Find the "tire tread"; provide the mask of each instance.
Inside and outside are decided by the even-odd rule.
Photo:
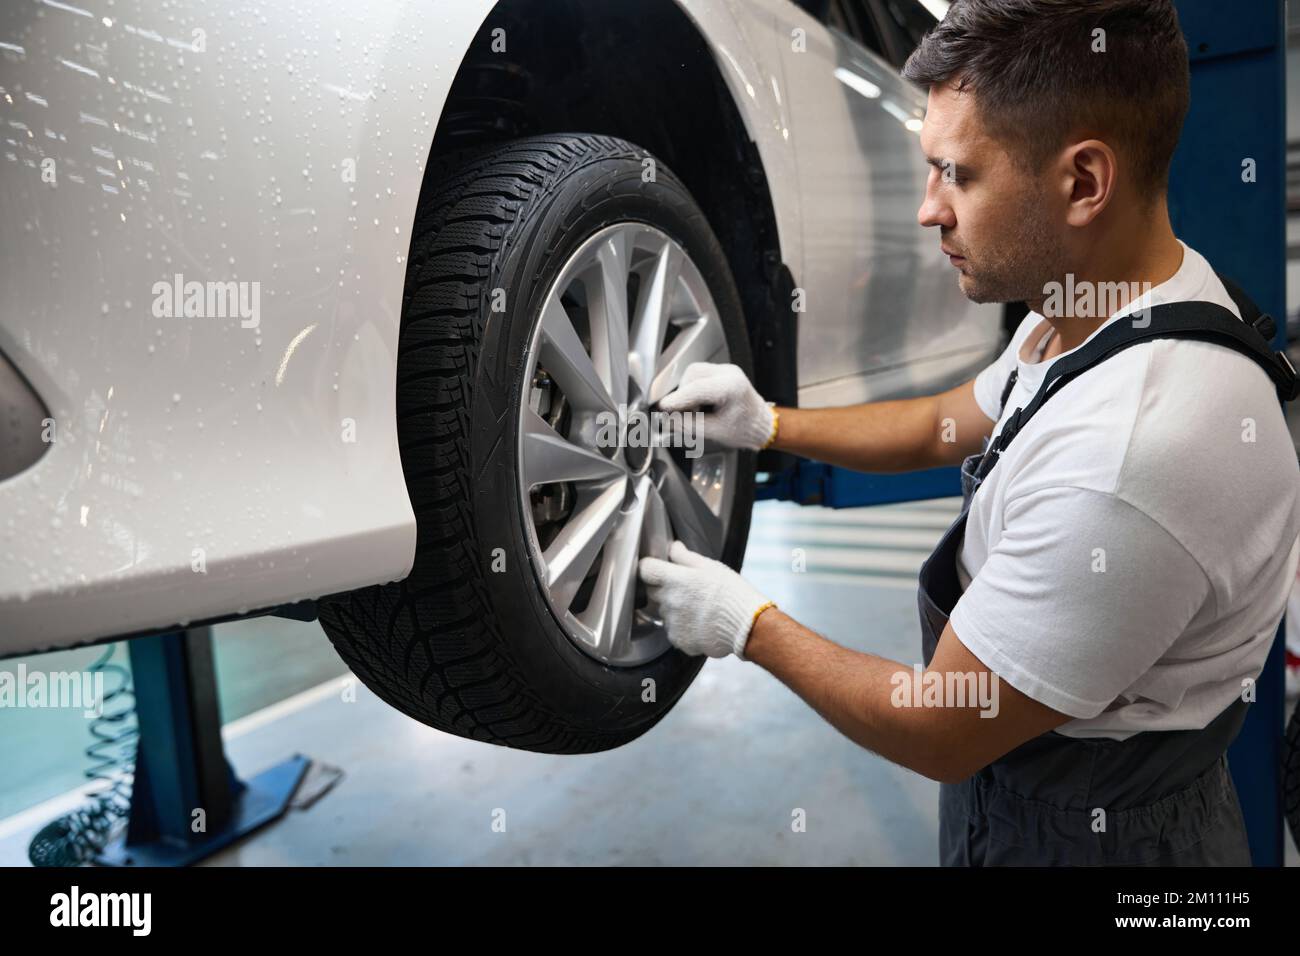
[[[532,137],[500,147],[458,153],[441,160],[428,174],[443,186],[422,200],[416,214],[403,305],[398,364],[397,416],[399,443],[418,528],[414,567],[407,579],[321,600],[321,626],[352,671],[385,702],[437,729],[489,743],[551,753],[583,753],[610,749],[637,737],[663,715],[631,730],[610,733],[571,725],[532,693],[497,629],[477,556],[468,543],[476,540],[471,506],[470,408],[479,338],[478,315],[494,260],[529,205],[543,200],[558,181],[586,165],[617,158],[641,161],[648,153],[614,137],[563,134]]]

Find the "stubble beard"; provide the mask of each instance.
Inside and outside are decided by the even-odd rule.
[[[1034,302],[1042,298],[1048,283],[1060,280],[1063,266],[1063,248],[1059,235],[1049,229],[1043,212],[1046,207],[1038,194],[1024,198],[1007,222],[1011,224],[1003,239],[979,257],[978,265],[968,258],[958,281],[963,294],[974,303]]]

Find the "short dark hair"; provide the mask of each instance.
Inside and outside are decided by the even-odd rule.
[[[1111,143],[1131,161],[1133,181],[1139,192],[1151,200],[1167,190],[1169,168],[1190,103],[1188,51],[1172,0],[954,0],[944,19],[926,35],[905,64],[903,76],[924,87],[948,85],[974,94],[977,112],[991,135],[1005,143],[1020,168],[1037,171],[1072,131],[1086,130]],[[1097,29],[1104,30],[1105,52],[1094,52]]]

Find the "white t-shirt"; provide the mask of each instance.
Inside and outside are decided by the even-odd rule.
[[[1300,469],[1275,388],[1262,367],[1227,346],[1185,339],[1160,339],[1129,347],[1065,384],[1021,430],[974,496],[956,569],[964,589],[950,620],[961,642],[990,669],[1025,695],[1075,718],[1057,729],[1068,736],[1125,738],[1141,730],[1201,729],[1231,703],[1262,670],[1300,563]],[[997,426],[1035,394],[1054,358],[1038,361],[1054,330],[1041,314],[1030,311],[1001,357],[978,375],[975,399]],[[1203,299],[1239,311],[1205,259],[1187,245],[1179,272],[1102,325],[1149,304]],[[1019,377],[1000,418],[997,401],[1013,368]]]

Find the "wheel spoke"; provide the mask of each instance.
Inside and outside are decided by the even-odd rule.
[[[673,295],[685,256],[674,243],[665,242],[656,256],[647,281],[642,284],[631,330],[630,374],[644,394],[648,394],[652,382],[655,376],[669,321]]]
[[[617,480],[625,474],[624,468],[597,452],[591,451],[569,442],[528,406],[524,406],[522,413],[523,441],[523,468],[526,489],[531,489],[539,485],[557,482],[600,482]]]
[[[594,495],[588,497],[576,510],[543,555],[547,571],[546,583],[556,604],[567,609],[572,602],[594,560],[615,526],[624,497],[626,484],[625,479],[614,482]]]
[[[548,298],[542,314],[542,338],[539,357],[540,363],[560,385],[571,405],[584,411],[616,413],[615,405],[557,295]]]
[[[643,523],[641,548],[645,555],[667,560],[669,549],[673,539],[671,525],[667,510],[658,488],[651,484],[647,492],[647,499]]]
[[[621,513],[616,527],[605,544],[602,561],[590,602],[578,619],[596,636],[595,652],[603,658],[617,658],[627,651],[630,642],[639,549],[647,507],[648,496],[653,490],[648,476],[642,476],[636,484],[635,501],[630,509]]]
[[[706,314],[680,331],[658,361],[658,369],[649,391],[649,404],[653,405],[678,387],[685,369],[692,363],[712,361],[725,350],[726,344],[719,320],[713,314]]]
[[[628,396],[628,321],[627,292],[629,273],[627,233],[619,231],[600,244],[596,254],[599,281],[588,292],[588,310],[591,324],[592,354],[597,373],[616,405],[626,403]]]
[[[721,557],[723,522],[711,510],[673,460],[666,449],[658,448],[654,452],[662,477],[660,488],[675,535],[692,550],[710,557]]]

